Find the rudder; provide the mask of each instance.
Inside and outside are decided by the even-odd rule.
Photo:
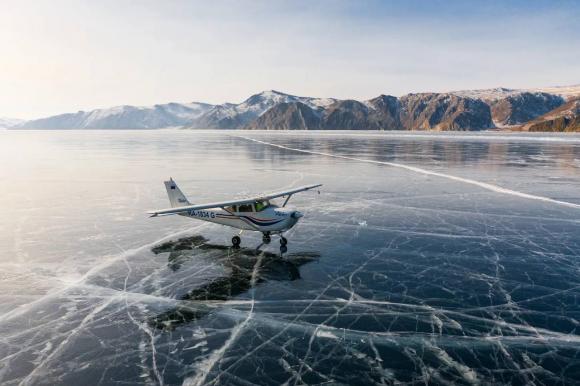
[[[172,178],[169,180],[164,182],[170,202],[172,207],[179,207],[183,206],[192,205],[190,203]]]

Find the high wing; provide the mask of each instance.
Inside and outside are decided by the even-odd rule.
[[[322,186],[322,184],[315,184],[313,185],[309,185],[296,188],[286,191],[272,193],[245,199],[236,200],[203,204],[184,206],[158,210],[148,211],[147,213],[153,215],[150,217],[155,217],[161,215],[169,215],[187,212],[194,210],[199,210],[215,208],[222,208],[227,206],[247,204],[257,202],[255,201],[267,200],[275,198],[294,195],[293,194],[312,189]]]
[[[270,193],[266,195],[254,198],[254,200],[266,200],[281,197],[292,195],[300,192],[309,190],[318,187],[322,186],[322,184],[315,184],[313,185],[309,185],[295,188],[295,189],[280,192]]]

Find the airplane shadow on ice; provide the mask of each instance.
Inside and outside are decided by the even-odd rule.
[[[194,321],[207,315],[223,302],[227,301],[250,290],[252,286],[271,281],[292,281],[300,279],[299,267],[320,257],[320,253],[314,252],[291,253],[284,256],[277,254],[260,250],[261,244],[257,249],[243,248],[235,249],[228,246],[207,243],[207,239],[201,236],[192,236],[166,242],[152,248],[154,254],[168,253],[168,266],[172,271],[177,271],[200,251],[223,251],[224,253],[214,258],[216,262],[222,264],[229,272],[228,276],[217,278],[206,284],[192,289],[180,297],[183,302],[178,306],[152,318],[148,321],[151,326],[159,329],[172,330],[181,325]]]

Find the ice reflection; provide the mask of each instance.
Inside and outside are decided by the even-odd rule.
[[[195,258],[197,250],[216,251],[223,251],[222,255],[215,256],[215,262],[221,264],[228,269],[229,273],[227,277],[218,277],[203,285],[193,288],[181,296],[179,306],[154,317],[149,320],[149,324],[157,328],[171,330],[178,326],[198,319],[206,315],[218,305],[250,290],[252,286],[271,281],[292,281],[300,279],[299,266],[320,258],[318,253],[312,252],[292,253],[284,256],[261,250],[245,248],[235,249],[228,246],[208,243],[204,236],[193,236],[172,241],[168,241],[151,249],[156,254],[163,254],[168,253],[168,265],[171,270],[177,271],[185,261]]]
[[[386,139],[379,137],[368,138],[352,136],[324,138],[322,139],[310,136],[286,136],[282,139],[268,136],[250,135],[251,138],[265,138],[275,144],[283,144],[288,147],[301,149],[307,151],[346,155],[354,155],[377,161],[390,162],[408,162],[412,164],[427,162],[434,166],[438,165],[446,168],[476,164],[488,165],[495,164],[504,167],[522,167],[557,166],[578,174],[580,154],[580,145],[574,141],[549,144],[537,141],[524,141],[512,140],[508,137],[494,141],[470,140],[464,137],[454,141],[452,137],[429,137],[420,139],[399,137]],[[242,140],[238,137],[234,137],[230,140],[233,145],[245,147],[250,158],[257,160],[266,160],[270,162],[283,162],[295,154],[290,150],[276,149]]]

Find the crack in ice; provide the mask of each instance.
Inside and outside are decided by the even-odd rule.
[[[502,194],[510,195],[522,198],[546,202],[577,209],[580,209],[580,204],[571,203],[566,201],[556,200],[548,197],[530,194],[510,189],[480,181],[456,176],[399,163],[372,160],[329,153],[299,149],[267,142],[256,139],[243,136],[236,136],[236,137],[262,144],[288,150],[309,154],[317,155],[354,161],[368,163],[390,166],[403,169],[422,174],[444,178],[476,186],[491,191]]]

